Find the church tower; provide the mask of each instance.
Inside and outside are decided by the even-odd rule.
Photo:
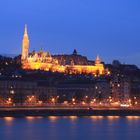
[[[101,60],[98,54],[95,61],[96,72],[97,70],[98,72],[96,73],[101,74],[105,73],[104,72],[104,66],[101,62]]]
[[[95,61],[95,63],[96,65],[101,63],[101,60],[98,54]]]
[[[25,25],[25,29],[22,43],[22,53],[21,60],[23,61],[27,60],[29,51],[29,42],[27,30],[27,25]]]

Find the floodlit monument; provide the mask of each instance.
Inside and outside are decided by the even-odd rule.
[[[29,41],[27,29],[27,27],[25,24],[25,29],[23,38],[22,47],[22,54],[21,58],[22,66],[23,69],[34,70],[40,70],[56,72],[64,73],[75,74],[93,74],[93,75],[97,74],[101,75],[103,74],[107,74],[108,72],[109,71],[105,70],[104,66],[101,62],[101,60],[99,56],[97,55],[96,59],[92,65],[78,65],[73,63],[73,61],[71,61],[71,64],[60,64],[58,59],[51,56],[52,55],[48,52],[43,52],[45,51],[41,50],[38,52],[34,51],[31,53],[29,53]],[[74,55],[76,55],[75,51],[74,50]]]

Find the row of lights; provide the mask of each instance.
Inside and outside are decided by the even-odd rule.
[[[87,102],[87,99],[90,97],[86,96],[85,97],[83,101],[81,101],[81,103],[82,105],[91,104],[97,103],[95,104],[99,105],[97,104],[101,105],[105,105],[103,104],[108,103],[115,106],[116,105],[128,106],[132,106],[132,101],[134,105],[138,105],[138,102],[137,97],[133,97],[133,99],[127,99],[124,103],[120,103],[122,102],[118,100],[119,101],[115,101],[110,95],[104,102],[102,100],[102,102],[95,98],[94,97],[91,101],[90,99],[90,102]],[[44,102],[42,101],[38,100],[36,96],[32,95],[33,96],[27,96],[27,98],[25,102],[29,104],[37,104],[35,103],[41,104]],[[53,104],[57,103],[57,99],[58,101],[59,96],[55,96],[57,97],[53,97],[51,98],[49,103],[53,103]],[[12,105],[13,103],[13,102],[12,98],[7,98],[5,101],[6,104],[8,105]],[[75,99],[77,98],[73,98],[72,97],[71,102],[74,106],[78,100]],[[64,104],[68,104],[69,103],[68,101],[64,101]]]

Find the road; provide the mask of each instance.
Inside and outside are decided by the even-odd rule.
[[[12,107],[14,106],[5,107],[7,106],[3,107],[0,107],[0,111],[8,110],[6,111],[11,110],[11,111],[14,110],[140,110],[140,107],[126,107],[128,108],[124,107],[100,107],[84,106],[20,106],[14,107],[16,106]]]

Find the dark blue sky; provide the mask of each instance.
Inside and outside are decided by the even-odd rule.
[[[80,54],[88,56],[88,58],[93,59],[95,58],[96,54],[100,55],[103,61],[107,62],[111,62],[113,59],[117,59],[124,63],[136,64],[140,67],[140,0],[21,0],[1,0],[0,3],[0,54],[17,54],[21,53],[21,43],[23,35],[24,25],[26,22],[28,26],[28,32],[30,40],[30,50],[34,49],[39,50],[40,47],[52,53],[71,53],[75,47]]]

